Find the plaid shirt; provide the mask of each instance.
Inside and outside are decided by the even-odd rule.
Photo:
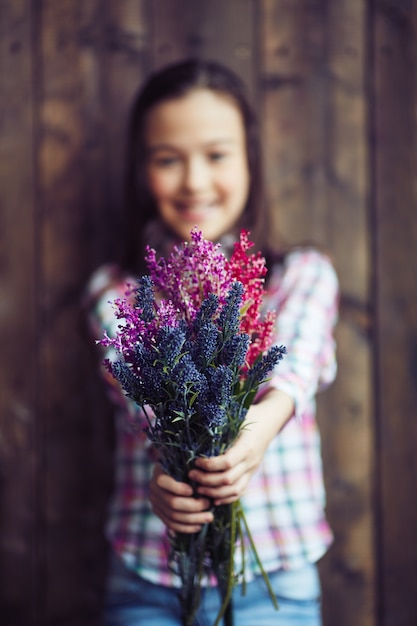
[[[280,389],[292,397],[295,403],[295,414],[271,443],[242,500],[247,520],[265,570],[271,572],[281,568],[297,568],[308,562],[315,562],[324,554],[333,537],[324,515],[325,497],[323,481],[319,434],[315,418],[315,394],[333,381],[336,373],[334,330],[337,317],[338,283],[334,269],[327,257],[316,251],[302,249],[289,252],[283,264],[271,268],[264,304],[265,310],[275,309],[277,313],[276,343],[287,347],[287,354],[277,367],[267,386]],[[140,412],[121,392],[116,382],[103,370],[111,395],[117,406],[116,424],[117,440],[115,464],[116,474],[115,487],[108,518],[107,535],[113,548],[138,575],[155,583],[177,587],[180,580],[167,568],[168,544],[166,528],[150,507],[148,495],[153,463],[150,447],[138,423]],[[91,279],[88,290],[92,305],[90,315],[91,327],[96,338],[102,337],[105,330],[111,336],[118,324],[110,302],[125,295],[126,283],[118,278],[114,267],[108,266],[97,271]],[[245,568],[246,579],[251,580],[258,572],[256,564],[249,559]],[[237,561],[241,553],[236,550]]]

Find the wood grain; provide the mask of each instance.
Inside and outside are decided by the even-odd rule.
[[[31,48],[32,17],[29,2],[23,0],[15,2],[1,2],[0,7],[0,294],[0,322],[1,334],[0,367],[0,527],[1,544],[0,575],[1,581],[0,614],[2,623],[23,623],[27,613],[21,602],[24,596],[32,620],[37,611],[37,587],[34,573],[38,563],[38,540],[37,535],[39,516],[37,501],[38,490],[36,449],[37,443],[36,404],[38,393],[37,357],[37,335],[36,294],[37,270],[34,253],[37,236],[34,209],[34,186],[33,157],[34,137],[33,114],[33,90]]]
[[[375,303],[377,312],[376,339],[377,360],[376,373],[377,418],[375,424],[378,445],[377,478],[379,501],[378,519],[379,597],[380,623],[384,626],[407,626],[414,623],[417,612],[417,544],[415,536],[417,525],[417,509],[414,496],[417,477],[417,424],[415,418],[417,411],[417,301],[416,277],[417,261],[416,159],[417,149],[416,104],[416,4],[412,2],[379,1],[375,3],[374,26],[374,81],[373,152],[375,172],[374,204],[375,236],[375,265],[377,277],[375,288]]]
[[[255,27],[256,4],[251,0],[201,0],[197,3],[193,0],[155,0],[152,5],[154,32],[153,36],[152,55],[154,67],[159,67],[187,57],[202,57],[222,62],[229,66],[244,79],[249,89],[254,91],[255,85],[256,43],[254,39]]]
[[[113,432],[110,409],[97,374],[97,362],[81,309],[83,289],[93,268],[121,256],[124,221],[122,194],[127,117],[134,93],[153,69],[190,55],[223,61],[243,77],[260,112],[265,142],[266,177],[273,218],[272,239],[282,236],[291,244],[309,240],[326,247],[333,259],[341,282],[341,315],[337,331],[339,374],[335,385],[320,397],[319,410],[328,497],[328,515],[335,532],[335,543],[321,564],[325,626],[413,626],[417,610],[416,485],[417,403],[417,314],[415,276],[417,267],[416,156],[416,3],[411,0],[337,0],[69,0],[1,0],[0,5],[0,515],[0,622],[6,626],[97,626],[99,622],[107,552],[103,531],[106,506],[111,488]]]
[[[264,0],[262,11],[262,70],[264,131],[268,190],[274,216],[274,238],[283,238],[291,244],[313,241],[328,250],[334,261],[341,285],[341,316],[337,333],[339,372],[337,382],[320,400],[319,416],[322,435],[328,499],[328,516],[335,533],[335,543],[322,564],[324,624],[374,625],[374,566],[372,483],[373,460],[372,357],[370,303],[369,188],[366,72],[367,64],[365,7],[363,2],[309,3],[301,1]]]
[[[374,406],[372,373],[374,365],[372,288],[373,264],[371,243],[370,201],[371,171],[369,161],[369,139],[368,119],[370,102],[368,93],[369,51],[368,17],[365,3],[360,0],[329,4],[325,17],[326,49],[324,72],[326,77],[325,126],[326,213],[323,224],[339,276],[341,287],[341,317],[337,336],[339,371],[336,383],[323,398],[321,420],[328,501],[328,517],[335,530],[335,545],[323,562],[324,618],[330,625],[337,615],[337,622],[344,625],[372,626],[376,624],[375,605],[375,577],[376,561],[374,532],[376,513],[373,506],[375,441],[374,436]]]

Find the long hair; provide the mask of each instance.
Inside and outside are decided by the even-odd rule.
[[[127,160],[125,190],[125,201],[127,210],[124,267],[136,270],[143,269],[146,224],[158,218],[158,212],[156,204],[148,189],[146,179],[146,164],[147,156],[145,138],[147,115],[153,107],[165,101],[181,98],[193,90],[199,88],[209,89],[232,100],[241,114],[245,131],[246,147],[250,180],[248,197],[237,228],[246,228],[251,231],[251,237],[259,247],[263,242],[262,232],[267,232],[266,217],[264,202],[261,152],[257,119],[250,104],[245,85],[237,75],[223,65],[209,60],[190,59],[166,67],[162,70],[152,74],[146,83],[136,96],[133,102],[128,130]]]

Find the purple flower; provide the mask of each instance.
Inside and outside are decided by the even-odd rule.
[[[219,356],[220,363],[233,368],[240,368],[244,364],[249,344],[249,337],[245,334],[235,334],[224,342]]]
[[[269,352],[258,359],[249,371],[247,377],[247,387],[255,387],[264,382],[267,376],[282,359],[286,352],[286,348],[283,346],[273,346],[269,351]]]
[[[265,327],[261,325],[261,342],[257,341],[258,318],[241,321],[252,311],[258,311],[265,268],[259,256],[246,257],[246,250],[249,244],[245,233],[230,263],[215,244],[203,239],[202,233],[194,229],[191,233],[191,240],[174,249],[169,258],[156,259],[156,251],[148,247],[146,259],[150,274],[141,278],[136,289],[129,292],[126,299],[115,301],[115,315],[121,321],[115,337],[104,337],[101,344],[117,349],[119,360],[107,366],[129,397],[144,409],[147,420],[146,435],[158,451],[160,461],[167,472],[178,480],[187,482],[190,469],[197,457],[220,455],[232,446],[238,436],[248,410],[260,385],[283,356],[285,349],[281,346],[264,351],[272,318]],[[189,624],[196,606],[195,595],[203,573],[215,575],[227,601],[224,585],[231,588],[234,543],[231,539],[235,529],[242,535],[243,512],[238,503],[214,508],[214,522],[195,535],[177,534],[172,541],[172,556],[182,581],[183,605]],[[231,521],[232,510],[240,515],[239,523]],[[242,275],[244,284],[235,278]]]
[[[224,365],[220,365],[216,368],[208,371],[209,377],[210,392],[216,403],[224,407],[227,407],[233,394],[233,384],[236,380],[234,373],[230,368]]]
[[[140,317],[145,323],[149,322],[155,318],[154,286],[152,279],[148,276],[144,276],[140,279],[135,300],[135,306],[140,312]]]
[[[193,358],[200,369],[204,371],[213,361],[218,351],[219,341],[219,331],[216,325],[213,322],[200,326],[198,333],[196,335],[192,350]]]
[[[181,247],[174,247],[173,251],[167,260],[163,258],[157,259],[155,250],[149,247],[145,258],[156,289],[163,293],[182,313],[186,319],[193,320],[203,301],[211,294],[216,295],[223,303],[233,281],[229,271],[227,258],[219,251],[220,246],[204,239],[200,231],[194,229],[191,233],[191,241],[183,243]]]

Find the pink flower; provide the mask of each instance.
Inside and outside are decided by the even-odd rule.
[[[241,331],[247,333],[251,339],[247,355],[247,362],[250,367],[259,355],[263,354],[271,346],[275,321],[275,312],[269,312],[262,321],[261,316],[262,299],[265,294],[264,285],[267,270],[265,260],[260,253],[248,255],[247,251],[254,245],[248,238],[249,233],[242,229],[239,242],[235,243],[234,250],[229,262],[229,271],[234,281],[238,280],[244,285],[244,294],[242,308],[242,317],[240,327]]]
[[[220,246],[204,239],[201,231],[194,228],[191,232],[191,240],[175,248],[167,260],[163,258],[157,259],[155,250],[148,246],[146,260],[154,286],[180,310],[188,322],[193,320],[203,301],[211,292],[219,297],[220,304],[224,303],[227,294],[233,282],[239,281],[243,284],[244,292],[240,330],[248,334],[251,340],[247,355],[247,366],[252,365],[258,357],[266,351],[271,344],[275,320],[275,313],[270,312],[261,320],[262,299],[265,293],[264,283],[267,270],[265,260],[260,253],[247,255],[248,250],[254,245],[248,238],[249,232],[241,230],[239,241],[235,243],[233,254],[229,261],[220,250]]]
[[[268,312],[265,318],[261,317],[262,300],[265,293],[264,287],[265,275],[267,271],[265,260],[260,253],[248,255],[248,250],[253,246],[247,231],[241,230],[239,241],[234,244],[234,251],[229,261],[220,250],[220,245],[204,239],[201,231],[194,228],[191,232],[191,240],[173,249],[169,257],[157,259],[156,251],[148,246],[145,259],[149,269],[150,278],[161,298],[155,300],[155,318],[145,323],[141,317],[141,311],[134,305],[132,297],[135,288],[128,289],[126,300],[115,301],[116,317],[125,321],[120,326],[120,331],[114,339],[106,337],[101,343],[112,346],[129,359],[139,339],[146,337],[146,342],[153,342],[159,328],[165,325],[177,326],[181,319],[189,323],[193,321],[203,302],[212,293],[219,298],[219,310],[224,303],[232,285],[237,281],[243,284],[244,292],[241,310],[240,332],[248,334],[250,341],[243,373],[271,346],[276,313]]]
[[[174,304],[183,313],[186,320],[193,320],[202,303],[211,292],[217,295],[222,305],[230,288],[235,279],[230,273],[226,257],[219,251],[220,246],[204,239],[201,232],[194,228],[191,232],[191,242],[185,242],[179,247],[175,247],[168,259],[163,258],[157,259],[155,250],[148,246],[145,259],[149,269],[150,275],[155,285],[156,290],[160,292]]]

